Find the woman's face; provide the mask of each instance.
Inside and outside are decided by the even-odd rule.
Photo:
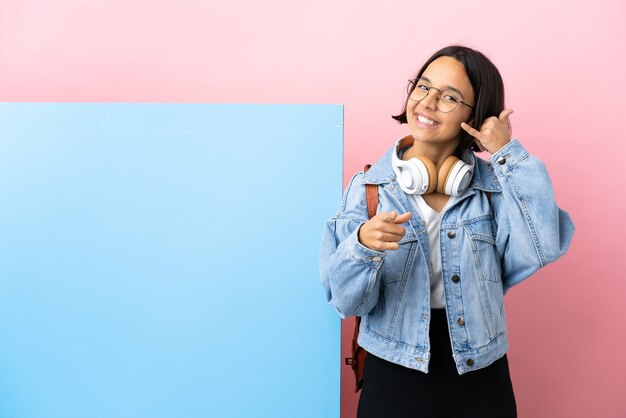
[[[427,67],[421,77],[433,89],[429,90],[428,95],[420,101],[408,100],[406,115],[410,132],[414,139],[419,142],[439,145],[458,144],[461,134],[461,123],[469,120],[472,111],[470,107],[460,104],[451,112],[445,113],[438,110],[437,97],[439,90],[457,90],[463,102],[474,106],[474,92],[464,67],[462,63],[451,57],[444,56],[436,59]]]

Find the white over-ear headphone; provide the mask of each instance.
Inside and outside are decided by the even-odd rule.
[[[392,166],[400,186],[406,194],[427,194],[435,191],[453,196],[458,196],[466,190],[472,178],[474,165],[468,164],[454,156],[447,157],[437,173],[434,163],[430,159],[421,156],[403,160],[398,157],[398,152],[413,145],[414,140],[410,135],[399,139],[392,154]]]

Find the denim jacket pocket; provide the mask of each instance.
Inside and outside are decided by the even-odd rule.
[[[493,216],[487,216],[476,221],[466,224],[464,228],[469,238],[470,243],[477,275],[482,279],[497,283],[501,281],[501,268],[496,247],[493,220]]]
[[[400,242],[400,248],[396,250],[387,250],[382,270],[382,280],[384,284],[388,285],[406,280],[411,269],[412,264],[419,246],[419,243],[416,236],[412,235],[406,235]]]

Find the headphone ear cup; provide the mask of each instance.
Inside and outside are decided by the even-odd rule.
[[[397,180],[404,192],[408,194],[421,194],[430,193],[436,188],[436,172],[434,164],[426,158],[415,157],[408,160],[393,159],[393,168],[396,174]]]
[[[415,159],[419,159],[423,163],[427,170],[429,179],[428,180],[428,185],[426,191],[422,194],[428,194],[434,192],[437,186],[437,173],[436,168],[433,162],[429,159],[425,157],[419,157]]]
[[[466,190],[471,180],[473,172],[473,166],[466,163],[453,156],[449,156],[443,163],[438,175],[438,181],[437,190],[441,193],[453,196],[458,196]]]
[[[403,160],[398,157],[398,150],[407,148],[413,144],[413,138],[409,136],[405,136],[398,141],[395,148],[392,152],[392,167],[398,183],[403,191],[408,194],[422,194],[431,193],[435,190],[437,182],[437,172],[434,163],[425,157],[413,157],[407,160]]]
[[[439,193],[450,194],[446,192],[446,183],[448,182],[449,176],[455,164],[459,161],[457,157],[453,156],[449,156],[443,163],[438,173],[437,184],[437,192]]]

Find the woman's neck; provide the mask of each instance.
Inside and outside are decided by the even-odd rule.
[[[421,142],[415,141],[412,146],[405,151],[401,159],[407,160],[413,157],[422,156],[429,158],[435,165],[438,170],[441,165],[449,156],[453,155],[457,147],[458,143],[441,144],[440,146],[433,144],[426,144]]]

